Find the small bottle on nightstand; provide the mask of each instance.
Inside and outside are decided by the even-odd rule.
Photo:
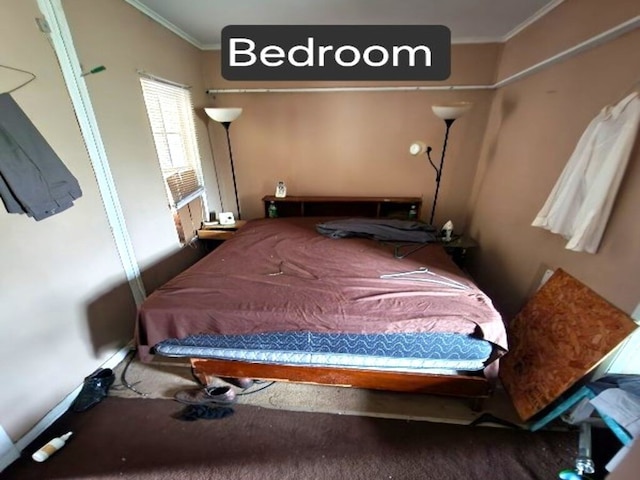
[[[274,201],[271,201],[269,206],[268,209],[268,217],[271,218],[277,218],[278,216],[277,208]]]
[[[410,220],[416,220],[417,218],[417,208],[415,204],[412,204],[410,208],[408,216]]]

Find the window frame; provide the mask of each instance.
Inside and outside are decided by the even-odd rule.
[[[208,211],[207,204],[207,192],[202,170],[202,161],[198,145],[193,104],[190,87],[144,73],[139,72],[141,89],[151,135],[164,185],[169,207],[181,244],[188,244],[197,237],[197,228],[204,219]],[[193,230],[187,235],[180,219],[181,210],[187,207]],[[202,215],[195,222],[192,216],[190,204],[200,198]],[[186,173],[185,178],[171,178]]]

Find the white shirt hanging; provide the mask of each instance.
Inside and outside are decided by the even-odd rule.
[[[562,235],[569,240],[565,248],[576,251],[596,253],[605,229],[612,207],[632,150],[640,121],[640,99],[637,93],[633,92],[614,106],[606,106],[592,121],[584,132],[547,200],[532,224]]]

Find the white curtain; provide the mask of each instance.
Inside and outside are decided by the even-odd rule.
[[[620,184],[632,150],[640,121],[640,99],[637,93],[633,92],[615,105],[604,107],[587,127],[548,198],[532,224],[563,236],[569,241],[565,248],[580,252],[596,253],[602,237]]]

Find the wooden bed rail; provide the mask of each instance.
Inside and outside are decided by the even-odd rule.
[[[435,375],[334,368],[280,365],[275,365],[211,359],[190,359],[194,375],[204,385],[211,384],[211,377],[248,378],[266,380],[285,381],[323,385],[344,386],[368,389],[402,392],[421,393],[473,398],[486,398],[491,394],[491,387],[489,381],[481,376]]]

